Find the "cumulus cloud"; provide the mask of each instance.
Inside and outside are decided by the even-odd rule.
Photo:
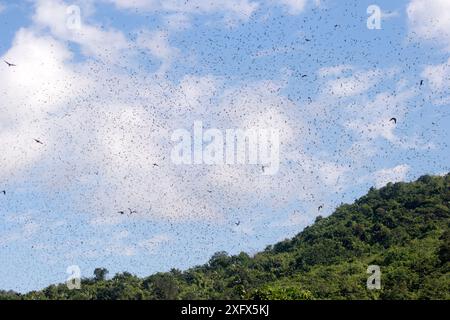
[[[277,0],[278,2],[279,3],[287,8],[288,12],[293,15],[296,15],[304,11],[305,8],[308,1],[309,0]]]
[[[2,71],[0,77],[3,89],[0,95],[3,102],[2,109],[0,137],[9,142],[2,150],[2,169],[0,175],[4,180],[14,172],[37,161],[42,157],[45,149],[50,147],[53,142],[51,133],[52,127],[49,115],[54,112],[73,95],[81,94],[81,89],[86,82],[74,72],[70,64],[65,64],[71,57],[70,51],[52,37],[46,36],[42,37],[38,36],[31,30],[21,29],[17,33],[11,49],[5,53],[2,59],[9,60],[13,57],[17,65],[14,69],[4,66],[0,67]],[[41,148],[30,143],[35,139],[42,139],[46,136],[46,146]],[[68,81],[73,85],[67,85]]]
[[[145,253],[150,254],[154,254],[162,244],[166,243],[172,240],[172,238],[168,235],[164,234],[160,234],[154,236],[149,239],[144,240],[139,242],[139,246],[145,250]]]
[[[450,58],[447,61],[441,64],[434,65],[430,65],[425,68],[422,74],[425,78],[427,78],[432,89],[439,91],[446,88],[448,89],[448,85],[450,80]]]
[[[84,54],[102,60],[112,62],[116,62],[124,51],[130,47],[130,45],[124,35],[120,31],[112,30],[104,30],[100,27],[86,23],[84,20],[89,12],[79,11],[81,24],[79,27],[69,28],[68,25],[70,17],[72,13],[68,12],[69,4],[61,0],[38,0],[36,3],[36,9],[33,20],[37,27],[43,29],[48,28],[53,35],[59,39],[65,41],[70,41],[79,44]]]
[[[422,77],[428,80],[428,84],[431,90],[434,103],[443,105],[450,103],[450,85],[449,87],[450,79],[450,57],[447,61],[441,64],[429,65],[425,67],[422,73]]]
[[[164,19],[166,26],[168,30],[177,31],[183,30],[187,29],[191,27],[191,22],[188,14],[184,13],[173,13],[165,16]]]
[[[288,215],[287,219],[271,223],[271,226],[276,227],[294,227],[303,226],[303,227],[311,223],[311,218],[309,215],[300,213],[296,211]]]
[[[119,8],[128,9],[138,9],[150,11],[162,10],[176,13],[193,14],[202,14],[220,12],[244,20],[248,20],[252,14],[258,7],[258,3],[247,0],[223,0],[219,1],[197,0],[189,1],[167,0],[135,0],[131,1],[125,0],[106,0],[113,3]]]
[[[383,81],[392,80],[400,73],[396,68],[368,70],[361,69],[348,65],[336,65],[338,66],[325,67],[318,70],[317,74],[323,78],[325,82],[319,96],[313,104],[316,109],[316,113],[326,121],[330,116],[329,112],[330,106],[337,103],[339,108],[336,122],[341,123],[349,130],[354,132],[356,141],[348,151],[361,157],[370,157],[374,149],[371,145],[380,137],[402,148],[424,146],[414,137],[408,138],[400,137],[396,131],[397,126],[388,120],[395,116],[399,122],[405,118],[410,108],[409,103],[416,96],[416,92],[406,86],[403,80],[397,80],[395,91],[380,91],[376,95],[368,94],[374,91]]]
[[[323,77],[336,76],[343,74],[344,72],[351,71],[353,70],[353,66],[349,65],[336,65],[338,66],[324,67],[320,68],[317,73],[321,76]]]
[[[399,12],[397,11],[387,11],[389,12],[382,11],[381,14],[382,19],[387,19],[385,20],[395,18],[399,16]]]
[[[172,61],[176,58],[178,54],[178,50],[170,45],[169,40],[169,33],[165,31],[156,31],[142,30],[139,34],[137,41],[138,46],[147,50],[155,57],[159,59],[162,63],[159,72],[164,73],[169,68]]]
[[[328,94],[334,95],[338,97],[349,97],[358,95],[365,92],[380,80],[381,71],[377,70],[369,70],[371,71],[358,72],[354,72],[351,76],[343,77],[339,77],[328,82],[324,90],[328,90]],[[335,69],[321,70],[321,74],[325,74],[327,71],[329,75],[330,74],[349,70],[344,67],[340,67],[343,69]]]
[[[382,169],[376,172],[375,172],[374,176],[375,182],[377,188],[383,187],[385,185],[389,182],[396,183],[394,182],[404,181],[410,169],[409,165],[403,164],[395,167],[386,169]]]
[[[410,29],[414,32],[414,36],[424,40],[433,41],[443,46],[445,50],[450,52],[450,2],[445,0],[428,1],[422,0],[412,0],[407,7],[407,11],[410,25]],[[442,105],[450,103],[450,93],[448,84],[450,77],[450,59],[441,64],[428,65],[424,69],[421,76],[428,80],[428,85],[432,92],[433,99],[433,103]]]
[[[379,94],[372,100],[367,100],[361,105],[352,104],[348,108],[349,112],[360,115],[354,119],[348,120],[347,127],[355,131],[360,137],[364,137],[372,140],[380,137],[396,144],[401,145],[401,142],[395,134],[396,126],[391,120],[392,115],[396,115],[397,121],[402,121],[408,109],[407,103],[414,95],[413,91],[405,90],[405,91],[392,94],[385,92]]]
[[[446,0],[436,0],[432,1],[424,0],[411,0],[407,7],[407,12],[411,29],[418,37],[422,39],[438,41],[444,45],[450,51],[450,2]]]
[[[28,213],[19,214],[15,213],[14,214],[10,214],[2,219],[2,225],[10,230],[3,233],[0,237],[0,246],[5,246],[11,243],[18,241],[29,241],[38,233],[41,228],[41,224],[36,221],[35,220],[32,214]]]

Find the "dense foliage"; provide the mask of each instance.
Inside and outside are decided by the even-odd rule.
[[[246,252],[231,257],[224,251],[213,255],[207,264],[195,267],[183,272],[174,269],[166,273],[158,273],[145,278],[140,278],[126,272],[116,275],[110,279],[106,279],[107,270],[97,268],[93,278],[83,279],[81,290],[68,290],[64,284],[50,286],[42,290],[20,295],[13,292],[0,292],[0,299],[181,299],[429,299],[450,299],[450,173],[443,177],[424,176],[411,183],[391,183],[378,190],[373,188],[364,196],[351,205],[342,205],[329,217],[317,219],[313,225],[306,228],[292,239],[280,242],[251,257]],[[381,269],[381,290],[368,290],[366,284],[368,276],[366,272],[369,265],[378,265]]]

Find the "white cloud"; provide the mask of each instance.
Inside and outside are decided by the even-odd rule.
[[[9,141],[2,147],[0,178],[5,179],[18,170],[39,160],[49,149],[53,142],[48,114],[55,111],[73,95],[80,94],[86,82],[74,72],[69,64],[64,63],[71,58],[71,53],[62,45],[51,37],[40,37],[28,29],[22,29],[17,32],[11,49],[5,53],[2,59],[14,62],[18,66],[10,69],[5,65],[1,66],[0,82],[3,89],[0,95],[2,101],[0,122],[2,125],[0,129],[0,136],[3,141]],[[45,140],[45,146],[39,146],[32,141],[36,138]]]
[[[380,77],[382,73],[378,70],[369,70],[371,71],[358,72],[354,72],[351,76],[345,77],[338,77],[328,82],[324,90],[327,90],[329,94],[339,97],[349,97],[358,95],[365,92],[375,84],[381,80]],[[324,69],[320,71],[322,75],[326,73],[330,74],[338,72],[342,72],[347,70],[345,66],[342,66],[335,69]]]
[[[178,50],[170,46],[169,41],[169,33],[164,31],[154,31],[142,30],[139,34],[139,36],[137,40],[137,44],[141,47],[146,49],[155,57],[162,61],[162,64],[160,68],[160,73],[164,73],[169,68],[172,61],[176,58],[178,54]]]
[[[139,252],[139,245],[131,239],[128,231],[112,232],[112,229],[102,230],[109,235],[107,238],[102,240],[100,238],[94,237],[83,238],[83,245],[79,246],[71,246],[69,250],[64,250],[64,259],[72,261],[79,261],[80,259],[93,258],[117,256],[122,257],[131,257],[136,256]],[[53,243],[44,248],[48,253],[53,252],[58,252],[62,247],[56,247]]]
[[[409,165],[403,164],[392,168],[386,169],[382,169],[376,172],[375,172],[374,176],[375,182],[377,188],[383,187],[385,185],[389,182],[395,183],[396,182],[404,181],[410,169]]]
[[[114,30],[103,30],[102,28],[92,25],[86,23],[86,20],[88,12],[81,10],[81,25],[79,29],[72,29],[67,26],[69,18],[67,11],[69,4],[61,0],[38,0],[36,4],[36,9],[33,20],[37,27],[41,28],[49,28],[52,34],[59,39],[74,42],[80,45],[82,50],[83,54],[97,58],[106,61],[112,61],[117,62],[126,50],[130,48],[130,45],[125,37],[121,32]]]
[[[382,11],[381,14],[382,19],[388,20],[389,19],[395,18],[399,16],[399,12],[397,11],[391,11],[385,12],[387,11]]]
[[[273,222],[270,226],[277,227],[297,227],[295,228],[304,227],[311,223],[313,218],[309,215],[295,211],[289,215],[287,219],[281,221]]]
[[[0,246],[4,246],[14,242],[21,241],[28,241],[32,239],[38,232],[41,228],[41,225],[35,221],[34,217],[29,213],[23,213],[21,214],[11,214],[5,217],[2,223],[3,226],[8,226],[9,231],[3,232],[0,236]]]
[[[28,222],[23,226],[19,229],[15,231],[5,233],[0,236],[0,245],[3,246],[13,242],[20,241],[27,241],[31,239],[39,230],[40,229],[40,225],[38,223],[34,222]]]
[[[444,89],[448,91],[450,87],[449,82],[450,84],[450,57],[447,61],[441,64],[434,65],[430,65],[425,68],[422,74],[422,76],[428,79],[430,85],[433,90],[440,91]]]
[[[441,64],[431,65],[426,66],[421,74],[423,78],[425,78],[430,89],[432,93],[433,104],[438,105],[445,105],[450,103],[450,57],[447,61]]]
[[[258,7],[258,3],[247,0],[220,0],[218,1],[202,0],[180,1],[176,0],[136,0],[132,1],[126,0],[106,0],[113,3],[119,8],[128,9],[139,9],[149,11],[153,11],[162,10],[176,13],[191,14],[202,14],[218,12],[222,12],[226,15],[238,18],[244,20],[248,20],[252,14]]]
[[[239,225],[234,225],[232,228],[233,231],[241,235],[252,236],[255,234],[255,229],[253,224],[248,222],[246,223],[241,222]]]
[[[320,175],[319,175],[323,181],[324,184],[328,187],[336,187],[341,183],[343,182],[340,178],[345,176],[349,170],[348,168],[341,165],[337,165],[333,163],[323,163],[320,167],[319,171]]]
[[[184,13],[172,13],[174,14],[169,14],[163,18],[166,23],[167,29],[172,30],[178,31],[187,29],[191,27],[191,22],[188,14]]]
[[[277,2],[286,7],[289,13],[293,15],[296,15],[304,11],[305,8],[308,1],[309,0],[277,0]]]
[[[317,74],[323,77],[336,76],[340,75],[345,72],[354,70],[352,69],[354,68],[350,65],[339,65],[335,66],[327,67],[323,67],[316,73],[319,73]]]
[[[431,1],[427,0],[413,0],[408,4],[407,11],[411,30],[420,38],[440,41],[450,51],[450,1],[446,0],[435,0]]]
[[[415,95],[413,91],[409,90],[405,90],[394,93],[384,92],[377,94],[373,100],[364,99],[363,101],[352,104],[347,107],[348,112],[355,116],[347,121],[345,125],[352,130],[361,138],[372,140],[381,137],[391,142],[400,146],[403,144],[395,134],[396,125],[390,119],[394,116],[399,123],[404,120],[408,109],[408,101]]]
[[[150,238],[151,239],[144,240],[139,242],[139,246],[145,250],[145,253],[150,254],[154,254],[162,244],[170,242],[172,239],[169,235],[163,234],[159,234],[161,235],[156,235]]]

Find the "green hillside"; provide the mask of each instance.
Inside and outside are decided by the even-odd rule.
[[[111,279],[105,281],[106,269],[97,269],[93,278],[83,279],[81,290],[68,290],[64,284],[51,286],[41,291],[20,295],[13,293],[0,292],[0,298],[39,299],[340,299],[450,299],[450,173],[443,177],[423,176],[414,182],[389,184],[378,190],[373,188],[364,196],[351,205],[340,205],[333,214],[326,218],[317,218],[314,224],[306,228],[294,238],[280,242],[251,257],[245,253],[234,256],[230,256],[224,252],[216,253],[207,264],[189,269],[183,272],[175,269],[167,273],[158,273],[145,278],[140,278],[128,273],[117,274]],[[378,265],[381,269],[381,290],[368,290],[365,284],[369,275],[366,271],[369,265]]]

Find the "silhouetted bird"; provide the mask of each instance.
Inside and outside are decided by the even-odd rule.
[[[4,190],[0,192],[3,193],[5,196],[6,194],[6,190]]]
[[[130,215],[134,213],[137,213],[137,211],[134,211],[129,208],[128,207],[129,213]]]
[[[123,211],[119,211],[117,212],[121,214],[122,215],[126,213]]]
[[[43,146],[43,142],[39,141],[41,140],[35,139],[34,140],[35,142],[39,144],[42,144]]]
[[[9,61],[4,60],[5,63],[10,67],[15,67],[16,65],[12,63],[7,62]]]
[[[424,80],[421,80],[420,82],[420,86],[422,86],[424,82]]]
[[[323,209],[323,205],[321,205],[318,207],[318,211],[321,211],[319,210]]]
[[[396,124],[397,123],[397,119],[394,117],[392,118],[388,121],[392,121]]]

